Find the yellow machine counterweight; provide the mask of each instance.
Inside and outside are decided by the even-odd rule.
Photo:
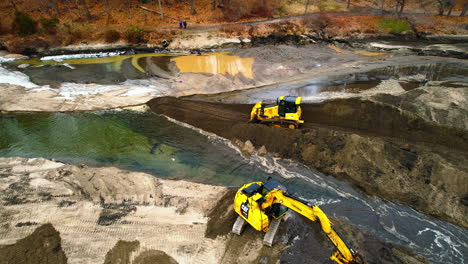
[[[232,232],[240,235],[245,224],[248,223],[257,230],[265,232],[264,245],[272,246],[273,240],[282,218],[286,213],[288,209],[293,210],[298,213],[313,221],[319,221],[322,230],[338,250],[329,258],[340,264],[364,264],[359,254],[352,249],[349,245],[334,228],[331,221],[321,209],[315,205],[310,205],[305,201],[293,196],[288,193],[286,188],[274,179],[270,178],[265,182],[255,182],[243,185],[237,192],[234,201],[234,211],[239,215],[233,227]]]

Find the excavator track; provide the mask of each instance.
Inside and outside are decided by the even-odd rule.
[[[272,219],[268,230],[265,235],[263,240],[263,244],[268,246],[271,247],[272,247],[275,236],[278,231],[282,218],[278,218],[280,219]]]
[[[232,233],[239,235],[241,234],[244,228],[246,223],[248,223],[240,216],[238,216],[232,228]]]
[[[260,124],[262,124],[274,127],[280,127],[285,128],[296,129],[298,128],[298,124],[296,121],[281,119],[268,119],[260,121]]]

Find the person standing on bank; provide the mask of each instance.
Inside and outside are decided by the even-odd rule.
[[[188,28],[187,27],[187,23],[185,19],[184,18],[183,23],[184,29]]]
[[[182,29],[183,27],[183,22],[181,21],[179,21],[179,28]]]

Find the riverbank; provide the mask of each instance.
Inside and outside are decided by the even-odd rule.
[[[163,180],[144,173],[129,172],[115,168],[94,168],[81,165],[71,165],[44,159],[0,158],[0,188],[1,216],[0,263],[18,260],[25,262],[41,259],[45,256],[54,263],[145,263],[151,260],[165,260],[169,263],[236,263],[240,261],[257,264],[261,259],[267,259],[267,263],[273,263],[277,260],[293,263],[314,256],[309,263],[323,263],[334,250],[319,229],[293,213],[286,221],[273,248],[262,247],[262,233],[248,228],[241,237],[229,233],[236,216],[232,209],[233,192],[222,187],[192,183],[184,181]],[[404,261],[408,263],[428,263],[423,259],[405,248],[381,241],[376,237],[342,221],[336,221],[336,228],[345,234],[366,260]],[[308,247],[307,251],[302,252],[296,247]],[[34,253],[22,254],[18,252],[28,252],[32,247]],[[46,244],[50,246],[37,247]]]

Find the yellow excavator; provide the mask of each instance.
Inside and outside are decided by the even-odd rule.
[[[302,97],[290,96],[280,96],[277,100],[276,104],[269,105],[265,105],[262,101],[256,103],[252,109],[250,116],[250,122],[259,122],[259,123],[275,127],[281,127],[294,129],[298,128],[300,124],[304,123],[304,121],[300,120],[302,113],[300,105],[301,103]]]
[[[338,250],[329,258],[340,264],[362,264],[364,263],[358,253],[352,249],[333,227],[332,223],[326,215],[318,206],[309,204],[301,199],[288,194],[287,189],[277,181],[270,177],[266,182],[255,182],[243,185],[237,192],[234,201],[234,210],[239,215],[232,229],[233,233],[240,235],[247,222],[257,230],[266,232],[264,239],[264,244],[271,247],[276,233],[282,218],[285,215],[289,208],[313,221],[319,220],[321,227],[323,231]]]

